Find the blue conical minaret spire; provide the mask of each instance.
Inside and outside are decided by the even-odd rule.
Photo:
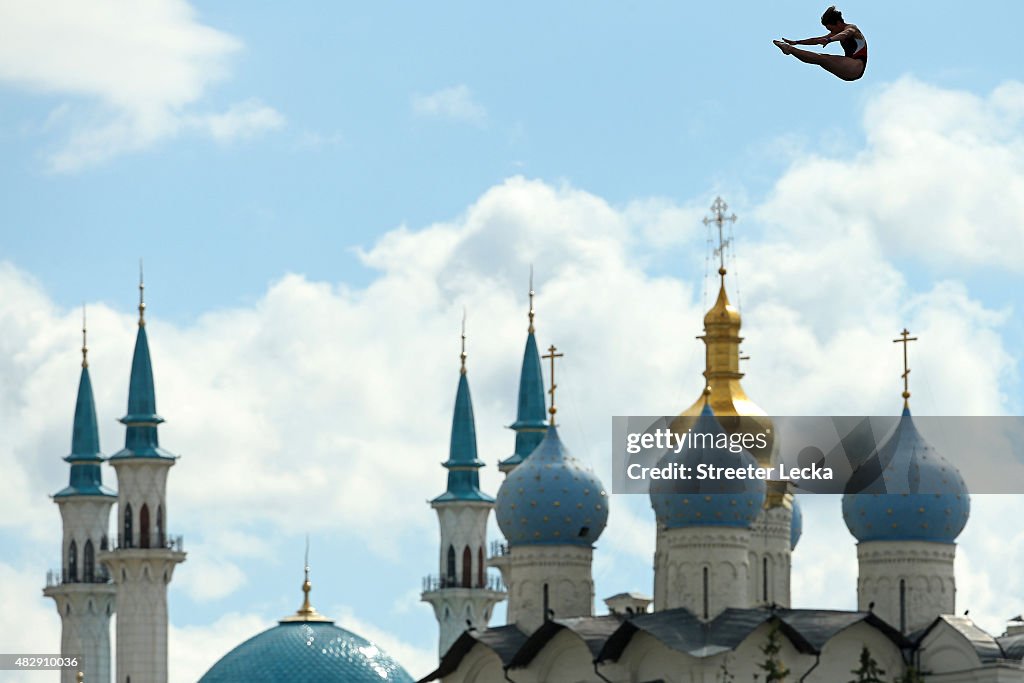
[[[499,469],[507,474],[524,460],[543,440],[547,427],[545,394],[540,357],[535,336],[534,320],[535,316],[534,304],[533,273],[531,266],[529,298],[529,321],[528,334],[523,357],[518,394],[517,419],[510,427],[516,432],[515,449],[512,455],[499,463]]]
[[[462,332],[461,368],[454,409],[450,442],[449,459],[442,464],[448,471],[448,484],[446,492],[431,502],[460,501],[471,500],[493,502],[492,498],[480,491],[478,470],[485,465],[478,457],[472,401],[467,377],[465,341],[465,317]]]
[[[114,497],[116,493],[102,485],[101,465],[104,460],[100,448],[96,410],[88,363],[85,315],[83,310],[83,328],[82,365],[74,418],[71,453],[63,459],[71,465],[69,485],[54,496],[59,497],[79,495],[92,495]]]
[[[130,376],[127,414],[119,420],[127,427],[125,448],[111,458],[140,457],[153,457],[174,458],[172,454],[160,448],[157,427],[164,419],[157,414],[154,381],[145,320],[144,283],[140,270],[139,295],[139,314],[138,329]]]

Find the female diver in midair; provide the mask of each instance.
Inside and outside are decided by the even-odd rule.
[[[845,22],[840,11],[831,5],[822,15],[821,22],[829,32],[826,36],[793,41],[788,39],[774,40],[773,43],[784,53],[794,56],[803,62],[820,66],[841,79],[848,81],[854,81],[862,77],[866,69],[867,57],[867,47],[866,40],[857,26]],[[796,45],[825,45],[836,41],[840,42],[846,55],[842,56],[812,52],[792,47]]]

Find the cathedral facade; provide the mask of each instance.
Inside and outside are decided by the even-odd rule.
[[[655,524],[653,598],[635,591],[606,598],[607,614],[596,615],[591,568],[595,544],[607,524],[609,499],[601,482],[563,443],[554,419],[555,406],[546,404],[535,332],[531,290],[530,322],[519,387],[515,453],[498,465],[506,476],[493,501],[479,488],[474,426],[463,359],[451,447],[472,455],[471,498],[454,498],[449,458],[448,516],[493,508],[504,540],[493,542],[487,563],[501,573],[501,586],[483,578],[457,589],[435,581],[423,595],[438,616],[440,664],[419,683],[703,683],[739,681],[800,681],[834,683],[856,680],[971,682],[1024,681],[1024,625],[1012,624],[997,638],[956,613],[955,541],[967,523],[971,499],[961,476],[916,429],[905,387],[903,414],[885,444],[888,468],[915,466],[928,493],[886,494],[868,490],[843,495],[843,517],[858,546],[857,610],[824,610],[791,604],[791,559],[800,539],[803,517],[797,500],[782,483],[753,480],[725,494],[698,482],[659,482],[649,493]],[[673,422],[674,430],[763,432],[771,418],[745,395],[740,382],[740,312],[729,302],[724,258],[717,300],[704,318],[705,369],[703,394]],[[727,449],[691,448],[667,455],[658,465],[711,463],[729,467],[772,466],[780,443],[758,451],[734,453]],[[483,546],[486,526],[476,513],[472,546],[450,533],[441,518],[441,572],[458,579],[447,559]],[[499,598],[507,601],[506,624],[482,627],[478,615],[467,609],[461,620],[447,617],[463,607],[471,594],[489,610]],[[710,223],[723,226],[725,204],[718,199]]]

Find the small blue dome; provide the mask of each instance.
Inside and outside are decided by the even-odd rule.
[[[511,546],[537,544],[590,546],[598,539],[605,528],[608,516],[608,498],[602,483],[592,471],[568,452],[561,442],[556,426],[549,426],[543,439],[534,451],[506,477],[497,494],[495,509],[498,525]]]
[[[280,624],[249,639],[226,654],[200,679],[200,683],[413,683],[413,678],[394,660],[370,642],[329,622],[281,622]]]
[[[653,479],[650,489],[650,499],[659,523],[668,528],[719,526],[749,528],[761,512],[766,496],[765,480],[755,479],[691,479]],[[707,403],[690,433],[697,435],[712,435],[713,445],[685,448],[678,453],[669,452],[659,460],[658,467],[662,468],[672,464],[678,464],[687,467],[689,472],[697,474],[699,465],[713,465],[717,467],[737,468],[758,467],[756,460],[745,450],[735,452],[726,447],[719,447],[719,436],[729,438]]]
[[[803,518],[802,509],[796,496],[792,501],[791,531],[790,536],[791,550],[795,549],[802,535],[803,525]]]
[[[905,409],[893,434],[873,455],[854,471],[843,499],[843,514],[847,527],[859,542],[874,541],[925,541],[953,543],[968,521],[971,500],[964,481],[958,470],[942,458],[932,446],[926,442],[917,430],[909,411]]]

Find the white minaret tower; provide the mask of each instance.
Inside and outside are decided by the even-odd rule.
[[[144,317],[143,286],[140,279],[139,325],[131,372],[127,414],[120,421],[126,425],[126,447],[108,460],[116,471],[118,482],[118,543],[115,549],[100,555],[117,587],[117,612],[116,683],[166,683],[168,679],[167,634],[168,623],[167,588],[176,565],[185,559],[180,537],[172,540],[167,534],[166,482],[168,471],[175,463],[177,457],[159,447],[157,426],[165,420],[157,414],[152,370]]]
[[[82,368],[74,419],[71,454],[64,459],[71,465],[69,485],[53,496],[60,509],[63,525],[62,568],[49,573],[44,595],[55,600],[62,623],[61,653],[81,656],[84,681],[110,683],[110,619],[115,607],[115,589],[106,570],[97,561],[98,554],[108,547],[107,533],[110,511],[117,494],[103,486],[101,467],[103,460],[100,450],[94,399],[88,367],[84,319],[83,320]],[[77,671],[66,669],[61,672],[61,683],[74,683]]]
[[[909,368],[907,358],[907,343],[917,340],[905,329],[895,342],[904,344],[904,409],[895,430],[872,457],[855,470],[843,499],[843,515],[848,528],[858,541],[858,610],[871,610],[903,633],[912,632],[927,625],[940,614],[955,614],[955,583],[954,564],[957,538],[967,523],[970,507],[970,495],[958,470],[942,458],[917,430],[909,409]]]
[[[485,561],[487,520],[495,501],[480,490],[478,470],[485,465],[478,459],[472,403],[466,372],[465,325],[463,320],[461,367],[451,433],[449,459],[442,464],[448,471],[447,491],[431,501],[431,507],[437,511],[440,528],[439,575],[424,578],[422,600],[431,604],[440,627],[439,654],[443,655],[467,628],[482,630],[487,627],[494,605],[506,597],[498,580],[488,577]]]

